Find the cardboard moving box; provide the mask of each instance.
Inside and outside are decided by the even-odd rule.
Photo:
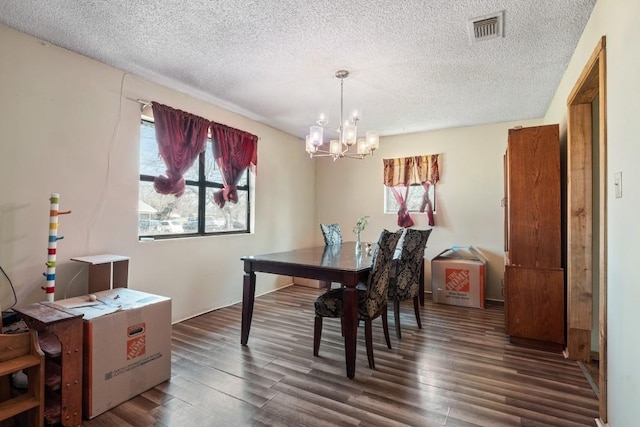
[[[84,314],[83,325],[83,348],[84,352],[83,375],[83,415],[88,418],[93,418],[127,400],[169,379],[171,375],[171,299],[125,288],[96,292],[97,301],[92,302],[85,296],[57,301],[58,305],[80,311]]]
[[[455,246],[442,252],[431,260],[432,287],[433,302],[480,308],[485,308],[485,289],[488,271],[486,257],[477,249],[472,246],[465,247],[461,246]]]

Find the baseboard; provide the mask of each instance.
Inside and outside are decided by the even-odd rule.
[[[583,362],[579,361],[577,361],[578,366],[580,367],[585,377],[585,378],[590,385],[595,394],[598,399],[600,398],[600,393],[598,383],[599,378],[593,378],[590,371],[588,370]]]
[[[207,309],[198,313],[196,313],[187,317],[173,321],[172,319],[172,325],[178,323],[194,318],[206,313],[223,308],[235,305],[242,302],[242,300],[238,301],[232,302],[223,305]],[[294,283],[292,282],[284,285],[267,291],[259,294],[255,294],[255,298],[265,295],[294,285]]]
[[[546,341],[542,341],[528,338],[524,338],[520,337],[510,336],[509,339],[511,344],[547,351],[555,352],[561,354],[563,353],[564,348],[563,344]]]
[[[596,418],[595,421],[596,425],[599,427],[609,427],[609,425],[608,423],[604,423],[600,418]]]
[[[293,284],[318,289],[325,288],[324,284],[325,283],[315,279],[309,279],[297,277],[293,277]]]

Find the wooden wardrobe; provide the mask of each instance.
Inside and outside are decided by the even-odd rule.
[[[508,143],[504,161],[505,183],[504,215],[505,227],[505,265],[504,286],[506,331],[512,343],[562,350],[565,342],[565,281],[561,258],[561,207],[559,125],[547,125],[534,127],[509,129]]]

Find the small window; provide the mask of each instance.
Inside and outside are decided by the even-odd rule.
[[[407,197],[407,209],[411,212],[421,212],[424,202],[425,190],[422,185],[410,185]],[[399,205],[394,196],[392,190],[388,187],[384,185],[384,199],[385,213],[396,214],[399,209]],[[433,212],[436,213],[435,185],[430,185],[428,194],[427,195],[433,208]],[[423,210],[426,211],[426,206]]]
[[[207,148],[199,157],[192,168],[185,173],[186,190],[181,197],[158,194],[153,187],[154,178],[165,173],[166,167],[159,153],[153,122],[142,119],[140,133],[140,167],[138,229],[139,238],[173,238],[177,237],[235,233],[249,233],[250,204],[249,171],[245,172],[237,186],[238,196],[238,203],[226,203],[222,209],[214,202],[214,194],[223,188],[222,177],[213,158],[210,138],[207,142]]]

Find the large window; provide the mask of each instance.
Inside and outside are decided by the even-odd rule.
[[[170,238],[186,236],[219,234],[224,233],[248,233],[250,229],[250,208],[249,171],[245,171],[237,186],[238,196],[238,203],[226,203],[222,209],[214,202],[214,193],[223,188],[222,177],[214,161],[211,149],[211,139],[207,140],[207,147],[191,169],[185,173],[186,190],[181,197],[158,194],[153,187],[153,181],[155,177],[166,173],[166,167],[159,154],[153,122],[142,120],[140,132],[140,175],[138,221],[138,238]]]
[[[425,188],[421,185],[410,185],[408,188],[408,192],[406,201],[408,212],[421,212],[421,208],[424,209]],[[385,213],[396,214],[399,209],[399,205],[392,192],[391,187],[384,186],[384,201]],[[436,211],[435,184],[429,187],[429,193],[426,195],[431,202],[434,214]],[[402,190],[402,194],[404,197],[404,190]]]

